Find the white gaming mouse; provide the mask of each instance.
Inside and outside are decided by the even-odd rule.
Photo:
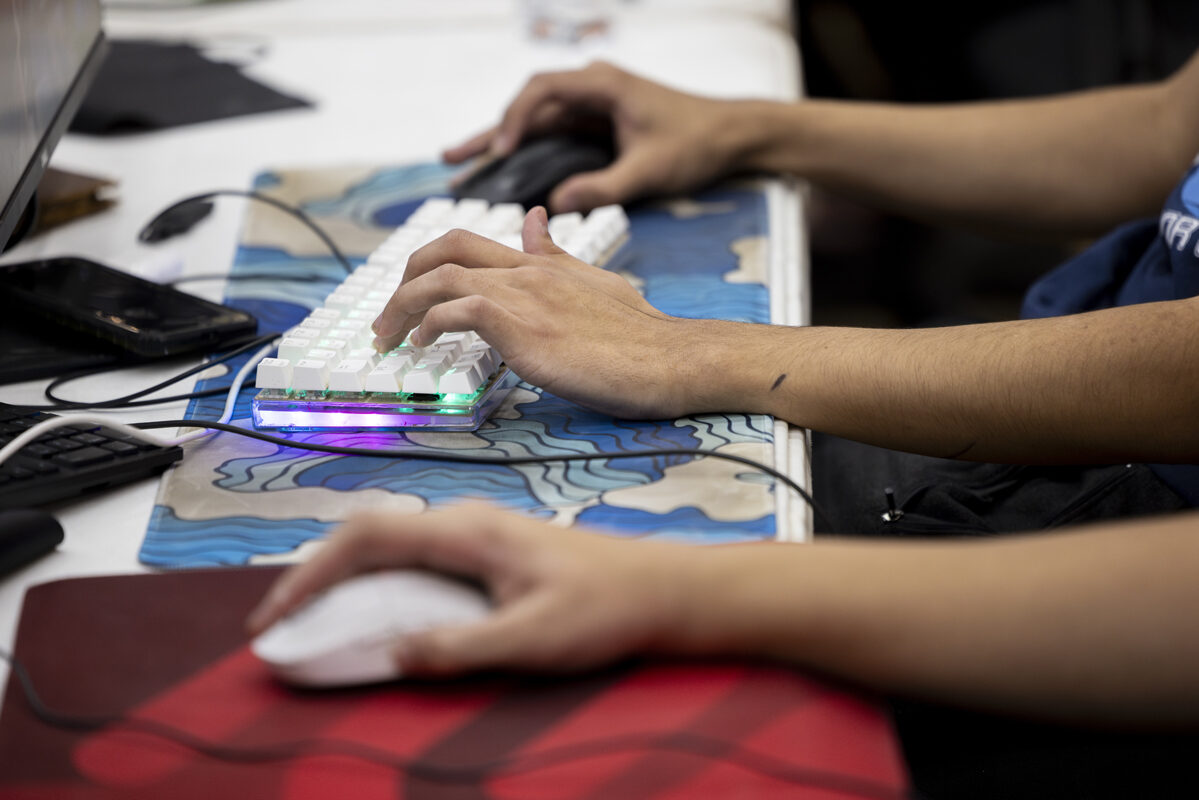
[[[364,574],[338,583],[279,621],[252,640],[251,651],[286,682],[309,687],[335,687],[379,682],[401,677],[392,653],[399,635],[438,626],[462,624],[479,620],[490,614],[491,604],[484,591],[463,582],[430,572],[414,570],[397,570]]]

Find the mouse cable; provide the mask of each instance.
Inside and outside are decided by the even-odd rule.
[[[390,751],[356,741],[329,737],[290,740],[261,745],[228,745],[198,736],[171,724],[127,714],[96,716],[70,715],[51,708],[42,700],[25,666],[11,653],[0,647],[0,659],[8,662],[31,712],[42,723],[58,729],[87,732],[113,728],[142,733],[172,743],[216,761],[240,764],[263,764],[317,757],[342,757],[378,765],[415,778],[443,784],[476,785],[493,778],[538,772],[567,764],[621,753],[659,751],[688,755],[705,761],[726,763],[773,780],[873,800],[907,800],[911,795],[866,778],[829,770],[798,766],[762,752],[722,739],[688,732],[619,734],[522,753],[517,753],[474,763],[448,763],[404,757]]]
[[[303,210],[265,194],[249,190],[231,189],[220,189],[205,192],[187,197],[177,201],[161,211],[143,227],[138,236],[139,241],[150,242],[160,241],[175,234],[162,230],[171,216],[180,209],[191,204],[204,202],[219,196],[233,196],[251,199],[270,205],[296,218],[316,234],[348,274],[355,269],[349,260],[336,245],[326,231],[311,219]]]
[[[182,435],[170,440],[161,440],[154,437],[147,437],[138,429],[96,414],[80,413],[72,413],[39,421],[0,448],[0,465],[28,444],[54,429],[81,424],[95,425],[134,435],[140,440],[146,440],[158,446],[177,446],[211,435],[212,429],[205,429]],[[223,424],[228,423],[234,413],[239,393],[247,377],[261,359],[275,347],[273,339],[267,343],[246,362],[233,377],[230,386],[220,391],[227,391],[226,401],[218,423]]]
[[[183,276],[167,282],[167,285],[176,286],[185,283],[207,281],[275,281],[317,283],[321,282],[338,283],[344,279],[312,274],[297,274],[293,275],[264,273],[200,273]]]
[[[111,409],[139,407],[221,394],[227,391],[229,387],[222,387],[166,397],[134,402],[138,399],[255,349],[275,342],[281,334],[272,333],[253,338],[223,354],[204,361],[150,387],[114,399],[94,401],[75,401],[55,395],[54,390],[70,382],[93,376],[145,365],[138,363],[85,370],[67,374],[54,379],[45,388],[44,395],[52,404],[43,405],[11,404],[21,408],[36,411],[65,411],[89,409]],[[255,358],[249,362],[256,365],[259,359]]]
[[[381,449],[332,445],[287,439],[231,424],[229,420],[243,381],[253,361],[252,359],[237,375],[230,387],[222,420],[182,419],[143,422],[129,425],[94,414],[73,413],[44,420],[31,427],[0,449],[0,465],[27,444],[52,429],[80,424],[98,425],[161,446],[179,445],[218,430],[282,447],[345,456],[385,458],[399,460],[444,462],[492,466],[511,466],[565,462],[687,456],[713,458],[741,464],[768,475],[794,491],[811,509],[816,520],[831,530],[830,519],[808,492],[786,474],[764,463],[739,455],[703,448],[659,448],[630,451],[520,456],[472,456],[457,452],[425,452],[400,449]],[[144,431],[162,428],[199,428],[203,430],[165,441],[149,435]]]
[[[500,466],[512,466],[566,462],[685,456],[708,457],[738,463],[765,474],[784,484],[798,495],[826,525],[830,519],[815,502],[810,494],[789,476],[769,465],[743,456],[704,448],[658,448],[629,451],[517,456],[474,456],[456,452],[417,452],[401,449],[380,449],[334,445],[296,441],[227,423],[196,419],[179,419],[137,423],[129,427],[135,430],[148,430],[162,428],[204,427],[238,435],[283,447],[308,450],[338,455]]]
[[[460,453],[435,453],[339,446],[292,440],[229,424],[232,411],[246,375],[274,345],[276,333],[256,339],[219,358],[204,363],[160,384],[114,400],[91,404],[65,404],[51,407],[19,406],[35,410],[80,410],[90,408],[102,409],[133,405],[129,401],[234,357],[258,344],[263,346],[241,369],[230,386],[205,392],[214,394],[227,390],[225,412],[220,420],[182,419],[138,423],[131,426],[88,415],[86,419],[76,414],[44,421],[22,434],[0,450],[0,464],[31,440],[53,428],[80,422],[103,425],[157,444],[178,444],[206,434],[193,434],[168,442],[145,436],[141,431],[162,428],[203,428],[231,433],[283,447],[340,455],[505,466],[562,462],[681,456],[710,457],[742,464],[768,475],[792,489],[811,509],[815,518],[831,531],[830,519],[808,492],[789,476],[769,465],[746,457],[705,448],[661,448],[632,451],[526,456],[472,456]],[[50,391],[57,381],[45,390],[48,397],[57,400]],[[159,402],[186,397],[182,395],[155,401]]]

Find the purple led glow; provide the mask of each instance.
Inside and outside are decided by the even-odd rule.
[[[480,423],[470,414],[424,414],[344,413],[325,411],[259,409],[255,411],[255,426],[286,429],[379,429],[421,427],[428,429],[434,426],[444,428],[474,428]]]
[[[255,428],[300,431],[332,430],[337,431],[392,431],[412,429],[460,431],[477,429],[520,379],[506,369],[503,374],[477,395],[473,404],[442,402],[400,404],[386,401],[380,394],[369,394],[357,398],[340,393],[331,393],[325,396],[299,397],[275,390],[263,390],[253,400],[253,416]]]

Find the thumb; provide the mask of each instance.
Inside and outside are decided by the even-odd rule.
[[[562,182],[550,195],[549,204],[555,213],[586,212],[604,205],[621,204],[631,199],[641,192],[645,175],[633,160],[626,157],[618,160],[605,169],[577,174]]]
[[[525,218],[522,230],[522,244],[524,252],[535,255],[556,255],[565,253],[565,251],[558,247],[551,239],[548,228],[548,215],[546,209],[541,206],[536,206],[528,212]]]

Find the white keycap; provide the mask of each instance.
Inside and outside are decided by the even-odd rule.
[[[372,367],[377,366],[382,357],[373,347],[359,347],[351,350],[345,353],[346,359],[361,360],[369,362]]]
[[[377,250],[370,255],[367,263],[370,265],[378,266],[386,270],[391,268],[402,261],[405,258],[404,253],[389,249],[387,250]]]
[[[327,362],[319,359],[303,359],[296,362],[293,366],[293,388],[306,391],[321,391],[327,387],[329,371]]]
[[[310,349],[305,357],[309,359],[324,361],[330,363],[335,363],[340,360],[340,355],[341,351],[337,349],[321,348],[314,348]]]
[[[439,379],[438,385],[440,393],[449,394],[472,394],[483,384],[483,379],[480,375],[480,371],[472,364],[464,364],[460,366],[456,365],[450,369]]]
[[[369,329],[370,323],[365,318],[357,319],[346,318],[337,321],[334,330],[342,330],[349,331],[355,334],[361,333],[365,329]],[[363,314],[363,317],[368,317],[368,314]]]
[[[548,220],[548,228],[551,238],[556,242],[564,241],[571,237],[583,224],[583,215],[576,212],[556,215]]]
[[[384,271],[382,268],[374,267],[368,264],[364,264],[355,269],[352,276],[367,279],[375,280],[382,276]]]
[[[308,351],[313,345],[313,340],[305,338],[291,336],[287,336],[282,339],[278,348],[278,358],[291,361],[300,359],[305,357]]]
[[[368,361],[359,359],[348,359],[342,361],[329,372],[328,388],[334,391],[351,392],[363,392],[365,380],[372,370],[372,366]]]
[[[481,220],[480,229],[487,235],[502,235],[517,232],[521,229],[525,212],[519,204],[507,203],[493,205]]]
[[[359,301],[359,295],[338,289],[326,298],[325,303],[325,307],[330,308],[346,310],[354,308]]]
[[[289,360],[282,358],[263,358],[257,367],[256,382],[257,387],[261,389],[286,389],[291,387],[292,375],[292,366]]]
[[[515,250],[523,250],[523,242],[520,233],[501,236],[493,237],[498,243]]]
[[[339,360],[341,356],[348,348],[348,343],[343,340],[330,337],[326,337],[316,341],[311,350],[307,353],[311,357],[320,357],[332,361]],[[321,351],[318,356],[312,356],[319,351]]]
[[[416,365],[416,367],[430,366],[443,369],[449,366],[459,356],[448,349],[439,349],[432,347],[425,351]]]
[[[472,368],[479,372],[481,378],[490,374],[488,353],[484,352],[475,351],[463,355],[451,365],[454,368]]]
[[[338,340],[345,343],[355,342],[359,340],[362,326],[358,325],[350,328],[338,327],[329,330],[325,338],[329,339]]]
[[[300,323],[300,327],[313,328],[321,330],[331,327],[335,324],[336,320],[323,316],[314,314],[310,314],[305,320]]]
[[[366,392],[397,393],[401,391],[401,384],[406,368],[401,364],[380,362],[367,376],[364,383],[364,387]]]
[[[463,354],[479,354],[482,363],[488,373],[493,372],[499,364],[499,357],[495,350],[484,342],[479,342],[474,345]]]
[[[400,364],[406,369],[410,368],[418,362],[424,355],[424,350],[420,348],[415,348],[408,345],[404,345],[394,349],[383,356],[383,362],[389,363]]]
[[[302,325],[298,325],[286,332],[285,336],[312,340],[320,339],[323,335],[323,331],[321,328]]]
[[[404,377],[402,387],[403,392],[412,393],[436,394],[438,390],[438,381],[445,368],[443,364],[435,361],[421,363],[412,368]]]
[[[429,352],[434,353],[445,354],[450,362],[457,359],[462,353],[464,349],[460,340],[445,340],[443,337],[430,346]]]
[[[486,200],[471,198],[464,198],[458,202],[452,211],[440,221],[447,229],[460,228],[468,228],[483,217],[487,212],[489,205]]]
[[[454,209],[454,201],[450,198],[429,198],[407,219],[406,226],[421,225],[427,226],[437,224]]]

